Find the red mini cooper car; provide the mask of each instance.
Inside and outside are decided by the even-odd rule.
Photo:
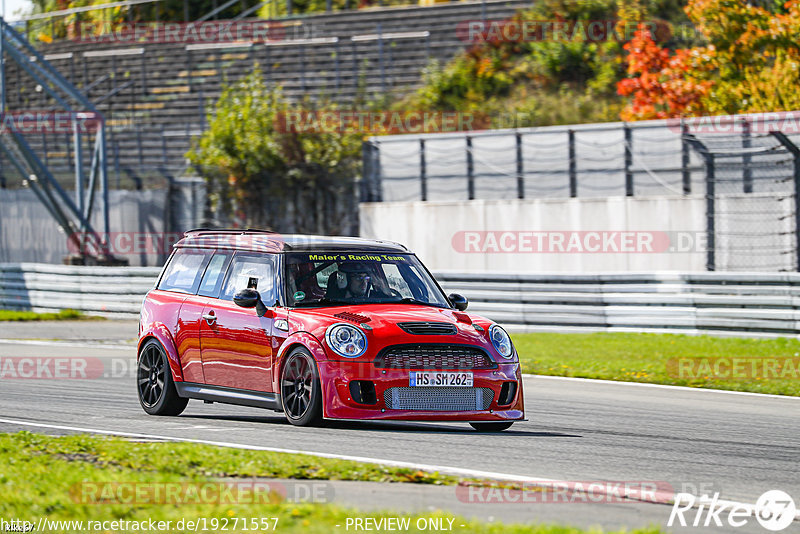
[[[138,348],[137,392],[142,406],[149,415],[179,415],[191,399],[281,410],[293,425],[312,425],[325,419],[367,420],[465,421],[480,431],[499,431],[524,418],[522,384],[517,353],[507,333],[492,321],[465,312],[467,300],[458,294],[445,295],[430,273],[410,250],[395,243],[343,237],[290,236],[260,231],[193,230],[177,243],[156,284],[143,301]]]

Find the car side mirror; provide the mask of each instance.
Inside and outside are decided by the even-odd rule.
[[[468,306],[468,299],[460,294],[453,293],[449,295],[448,294],[448,298],[454,307],[459,311],[465,311]]]
[[[259,317],[263,317],[268,311],[261,299],[260,294],[257,290],[251,288],[247,288],[241,290],[234,295],[233,300],[236,305],[245,308],[255,308]]]

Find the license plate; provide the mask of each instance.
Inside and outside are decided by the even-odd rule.
[[[434,386],[467,387],[473,387],[473,373],[469,372],[427,372],[415,371],[410,373],[409,387]]]

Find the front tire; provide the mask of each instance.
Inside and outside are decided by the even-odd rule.
[[[498,432],[503,431],[507,429],[512,426],[513,422],[476,422],[470,424],[476,431],[485,433],[492,432]]]
[[[320,379],[315,360],[309,352],[302,348],[296,348],[291,352],[282,368],[280,384],[281,400],[287,420],[292,424],[298,426],[315,426],[322,423],[322,399]]]
[[[179,397],[176,390],[165,351],[157,340],[151,338],[143,347],[138,358],[137,385],[137,390],[140,403],[145,412],[151,415],[176,416],[183,412],[188,403],[189,399]]]

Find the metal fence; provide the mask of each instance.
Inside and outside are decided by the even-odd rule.
[[[741,135],[702,136],[702,140],[690,133],[685,136],[705,161],[706,195],[706,212],[708,237],[707,268],[714,271],[721,264],[728,270],[800,271],[800,211],[797,204],[800,187],[800,149],[783,133],[776,131],[753,135],[747,122]]]
[[[594,275],[528,274],[511,275],[440,272],[434,274],[446,290],[462,293],[470,300],[469,310],[501,323],[513,331],[544,331],[567,332],[616,331],[756,336],[795,336],[800,334],[800,274],[672,273],[635,274],[627,273]],[[124,318],[136,318],[145,294],[155,283],[160,268],[102,267],[79,267],[18,263],[0,265],[0,308],[25,309],[48,311],[71,308],[93,314]]]
[[[361,199],[373,202],[400,201],[463,201],[483,199],[513,199],[678,196],[701,195],[707,199],[708,270],[795,271],[800,268],[800,217],[797,202],[800,185],[800,122],[799,112],[630,123],[616,123],[437,134],[373,137],[363,146],[364,174]]]
[[[365,189],[369,201],[452,200],[640,195],[688,194],[703,188],[703,161],[682,137],[681,124],[668,125],[662,120],[635,123],[613,123],[436,134],[372,137],[365,147]]]

